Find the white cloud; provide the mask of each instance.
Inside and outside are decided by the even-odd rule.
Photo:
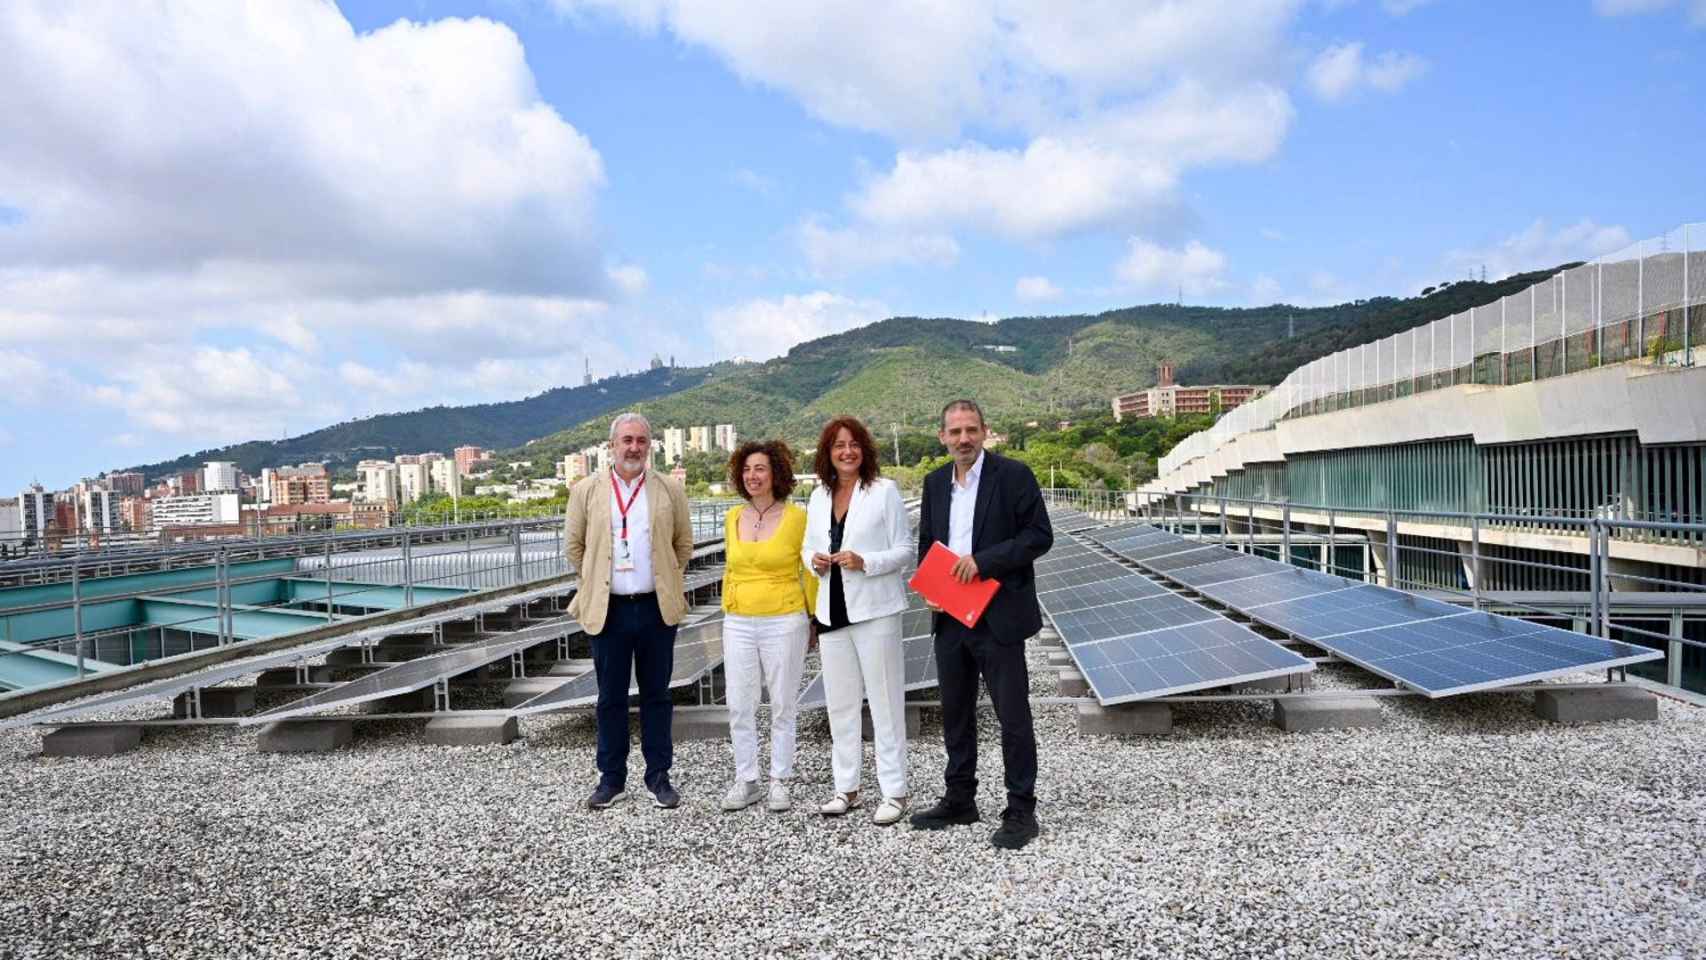
[[[740,168],[732,175],[731,179],[735,184],[760,196],[771,197],[776,193],[777,185],[773,179],[748,168]]]
[[[1035,138],[1022,149],[998,149],[974,144],[933,152],[901,152],[892,170],[869,183],[849,204],[859,217],[873,223],[917,229],[971,226],[1019,239],[1036,240],[1142,218],[1174,202],[1176,185],[1185,168],[1218,163],[1253,163],[1271,155],[1282,140],[1293,115],[1284,91],[1257,84],[1232,93],[1217,94],[1193,82],[1182,82],[1162,94],[1118,114],[1104,114],[1054,135]]]
[[[63,372],[29,352],[0,348],[0,379],[7,404],[29,405],[68,401],[75,398],[69,394],[71,383]]]
[[[1428,66],[1427,61],[1413,54],[1391,51],[1365,58],[1363,42],[1352,42],[1327,48],[1311,63],[1307,75],[1308,83],[1319,98],[1328,101],[1344,100],[1366,89],[1387,93],[1396,92],[1424,73]]]
[[[1026,276],[1018,279],[1015,284],[1014,296],[1022,302],[1039,302],[1057,299],[1063,294],[1061,289],[1044,276]]]
[[[1225,255],[1194,240],[1177,249],[1171,249],[1138,237],[1130,237],[1128,241],[1127,254],[1115,265],[1115,274],[1120,281],[1138,290],[1170,293],[1181,290],[1185,295],[1202,296],[1218,291],[1227,286],[1223,276],[1227,263]]]
[[[607,268],[607,273],[615,289],[620,291],[626,298],[635,298],[644,294],[649,288],[649,276],[643,268],[637,265],[618,265]]]
[[[1206,164],[1259,162],[1274,152],[1291,122],[1285,32],[1304,0],[1133,0],[1123,3],[1060,4],[1049,0],[940,0],[925,5],[899,0],[823,0],[807,4],[751,4],[736,8],[693,0],[552,0],[567,16],[610,15],[646,31],[666,31],[684,43],[708,50],[741,77],[785,93],[828,123],[889,135],[902,147],[892,166],[848,200],[854,218],[906,237],[971,227],[1031,241],[1113,223],[1132,229],[1177,210],[1179,176]]]
[[[300,316],[287,313],[276,320],[261,327],[261,332],[300,352],[310,354],[318,352],[320,344],[315,332],[302,322]]]
[[[960,252],[959,244],[950,236],[937,233],[910,233],[868,228],[829,228],[814,218],[807,218],[796,229],[796,238],[813,276],[834,278],[876,267],[892,264],[950,266],[957,262]]]
[[[1488,278],[1495,280],[1526,271],[1555,266],[1565,262],[1587,260],[1617,250],[1633,242],[1629,231],[1620,225],[1601,225],[1588,218],[1574,224],[1552,228],[1545,219],[1537,219],[1523,230],[1484,247],[1451,250],[1442,259],[1442,267],[1452,279],[1461,278],[1485,268]]]
[[[126,5],[66,5],[25,0],[0,7],[0,89],[7,90],[7,109],[0,111],[0,197],[23,211],[23,222],[0,233],[0,263],[46,267],[95,263],[120,272],[267,272],[299,293],[363,296],[476,288],[534,294],[599,294],[605,281],[592,240],[594,196],[604,182],[603,161],[587,140],[540,98],[516,35],[488,20],[405,21],[359,35],[331,3],[238,4],[201,0],[163,5],[141,22]]]
[[[711,311],[707,325],[714,345],[722,357],[744,356],[755,361],[780,356],[796,344],[873,323],[890,315],[889,307],[878,301],[853,299],[825,290],[802,295],[787,295],[777,299],[756,299]]]
[[[1389,14],[1393,16],[1403,16],[1421,7],[1431,4],[1434,0],[1382,0],[1381,6]]]
[[[1679,0],[1594,0],[1593,6],[1596,13],[1601,16],[1612,17],[1653,13],[1673,8],[1679,5]],[[1701,0],[1689,0],[1682,4],[1696,20],[1706,15],[1706,3]]]

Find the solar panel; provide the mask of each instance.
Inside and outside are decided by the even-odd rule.
[[[1111,579],[1039,593],[1039,604],[1052,613],[1061,613],[1131,599],[1164,595],[1171,591],[1140,574],[1129,573]]]
[[[1147,561],[1145,565],[1156,572],[1163,573],[1174,571],[1190,566],[1221,561],[1232,555],[1227,549],[1216,546],[1200,546],[1186,551],[1159,556]]]
[[[1149,530],[1147,531],[1134,531],[1118,537],[1104,539],[1100,542],[1104,547],[1117,551],[1131,548],[1153,546],[1165,543],[1175,543],[1183,545],[1180,549],[1190,545],[1195,545],[1195,541],[1188,541],[1170,534],[1158,531]]]
[[[1080,552],[1056,558],[1051,555],[1047,560],[1037,562],[1033,567],[1037,575],[1054,574],[1099,563],[1105,564],[1110,561],[1104,556],[1088,549]]]
[[[720,611],[708,620],[679,630],[677,634],[672,672],[669,684],[671,688],[682,687],[696,682],[722,662],[722,617]],[[596,703],[598,695],[597,671],[588,671],[526,701],[511,710],[513,717],[585,706]],[[638,687],[631,674],[629,692],[631,696],[639,693]]]
[[[1219,618],[1214,612],[1176,594],[1166,593],[1160,596],[1125,601],[1055,614],[1051,611],[1050,618],[1057,630],[1068,645],[1093,642],[1111,637],[1132,635]]]
[[[1088,538],[1098,542],[1102,542],[1138,531],[1153,530],[1157,529],[1148,524],[1137,522],[1132,522],[1106,526],[1086,534]]]
[[[1205,560],[1201,549],[1183,553],[1153,554],[1161,546],[1121,552],[1146,568],[1192,587],[1211,599],[1430,697],[1453,695],[1663,658],[1660,651],[1574,633],[1509,617],[1472,612],[1395,589],[1362,583],[1257,557]]]
[[[933,637],[927,633],[921,636],[911,636],[902,640],[903,688],[907,691],[935,687],[939,683]],[[800,709],[824,708],[827,702],[821,672],[802,691],[798,704]]]
[[[569,617],[560,617],[508,634],[441,653],[410,660],[254,716],[242,718],[239,723],[246,726],[290,718],[420,690],[444,678],[456,676],[501,660],[530,647],[579,631],[579,624]]]
[[[1307,660],[1228,620],[1217,618],[1162,631],[1112,639],[1071,649],[1098,701],[1108,705],[1307,672],[1314,668]]]
[[[1128,573],[1128,568],[1104,559],[1101,563],[1058,573],[1038,575],[1036,579],[1036,589],[1040,592],[1058,589],[1064,587],[1091,583]]]
[[[1204,546],[1195,542],[1172,538],[1164,540],[1140,545],[1108,545],[1113,550],[1125,559],[1144,564],[1153,559],[1204,549]]]

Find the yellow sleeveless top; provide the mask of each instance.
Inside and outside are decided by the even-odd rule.
[[[807,523],[807,511],[789,502],[775,532],[764,541],[743,542],[738,535],[737,522],[744,505],[732,508],[725,514],[725,550],[726,564],[722,590],[723,610],[728,613],[749,616],[770,616],[801,612],[812,613],[817,593],[816,577],[803,564],[801,554]]]

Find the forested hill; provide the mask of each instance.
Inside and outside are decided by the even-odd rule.
[[[530,439],[563,429],[636,402],[702,384],[716,368],[664,368],[601,380],[591,386],[555,388],[522,400],[464,406],[438,406],[402,413],[385,414],[349,421],[285,440],[249,442],[196,452],[173,460],[133,467],[151,478],[197,467],[207,460],[233,461],[246,473],[257,474],[261,468],[320,461],[337,470],[367,458],[388,459],[400,453],[436,451],[449,455],[455,446],[469,444],[498,449],[518,446]]]
[[[848,412],[886,430],[927,431],[943,400],[970,395],[1004,417],[1047,417],[1105,408],[1111,395],[1153,385],[1160,360],[1174,360],[1182,382],[1273,384],[1314,358],[1484,304],[1549,276],[1561,267],[1488,283],[1469,281],[1447,284],[1415,298],[1378,298],[1326,307],[1224,308],[1153,304],[1088,315],[1011,317],[992,323],[945,318],[898,317],[797,345],[784,356],[763,363],[662,369],[599,381],[590,387],[557,388],[523,400],[458,407],[436,407],[351,421],[282,441],[253,441],[135,467],[153,478],[213,460],[230,460],[251,474],[265,467],[320,460],[338,469],[362,460],[473,444],[521,453],[547,475],[552,460],[601,439],[613,411],[638,407],[658,426],[734,423],[742,436],[778,434],[793,440],[806,440],[827,417]]]

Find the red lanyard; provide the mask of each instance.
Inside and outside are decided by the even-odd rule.
[[[612,486],[622,522],[620,535],[621,539],[626,540],[628,535],[628,526],[627,517],[630,510],[642,491],[646,477],[644,472],[641,476],[639,482],[625,505],[623,502],[621,489],[617,481],[615,471],[611,471],[611,478]]]

